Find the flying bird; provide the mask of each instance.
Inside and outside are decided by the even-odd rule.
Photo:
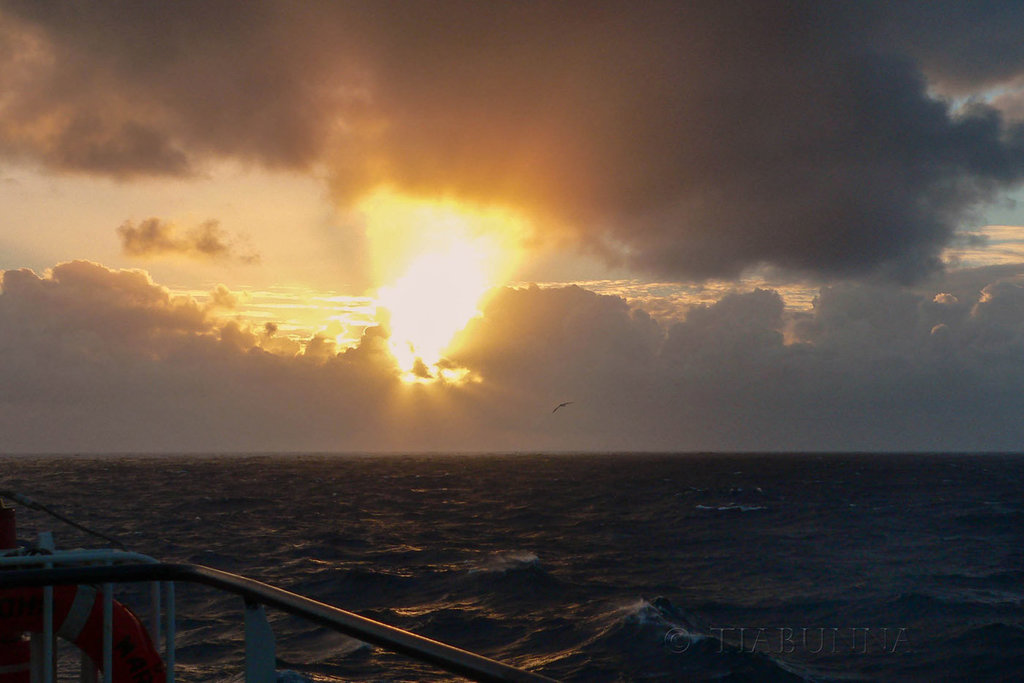
[[[575,402],[573,401],[567,401],[559,404],[552,410],[552,413],[556,412],[559,409]]]

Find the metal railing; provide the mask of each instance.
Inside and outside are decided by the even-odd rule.
[[[20,549],[6,550],[0,558],[0,575],[7,577],[27,573],[38,574],[58,568],[85,568],[91,565],[111,566],[119,564],[146,565],[160,564],[156,559],[139,553],[110,549],[55,550],[51,532],[42,532],[33,551],[27,554]],[[50,583],[10,586],[0,583],[0,588],[42,587],[42,627],[39,632],[31,634],[31,680],[35,683],[54,683],[56,662],[53,586],[64,584]],[[172,683],[175,651],[174,583],[153,582],[151,586],[149,631],[155,645],[159,646],[162,630],[165,635],[164,660],[170,673],[167,680]],[[102,586],[102,648],[99,661],[93,663],[82,653],[81,682],[95,682],[95,665],[104,672],[103,683],[112,683],[111,677],[113,654],[112,629],[114,605],[112,583],[104,582]],[[166,608],[160,609],[164,596]]]
[[[85,553],[91,551],[64,551],[54,555],[34,556],[39,569],[6,568],[0,572],[0,589],[89,584],[104,584],[105,600],[109,601],[113,583],[151,582],[168,590],[166,613],[167,634],[166,661],[169,681],[173,681],[174,659],[174,582],[201,584],[241,596],[245,603],[246,683],[273,683],[276,677],[273,635],[262,607],[269,606],[303,618],[348,636],[434,665],[443,670],[479,681],[508,682],[551,682],[551,679],[346,611],[325,603],[248,578],[201,565],[160,563],[140,554],[132,564],[105,563],[98,566],[58,566],[69,563],[56,559],[65,553]],[[108,681],[111,669],[108,650],[105,642],[104,675]],[[135,554],[107,550],[126,560]],[[160,612],[158,601],[154,612]],[[154,594],[159,602],[159,589]],[[0,566],[6,558],[0,558]]]

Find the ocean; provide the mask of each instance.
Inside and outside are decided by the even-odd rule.
[[[0,487],[28,495],[83,524],[120,538],[129,548],[170,562],[193,562],[247,575],[402,628],[566,681],[1010,681],[1024,678],[1024,457],[1015,455],[799,454],[559,455],[500,455],[18,456],[0,457]],[[281,681],[450,680],[432,668],[271,611]],[[242,681],[242,600],[201,587],[178,585],[178,680]],[[62,548],[103,544],[39,513],[19,508],[20,538],[31,539],[38,530],[52,530]]]

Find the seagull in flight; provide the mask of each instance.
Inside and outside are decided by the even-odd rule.
[[[574,401],[567,401],[559,404],[552,410],[552,413],[556,412],[559,409],[574,403]]]

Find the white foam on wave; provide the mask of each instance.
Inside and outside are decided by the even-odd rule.
[[[490,556],[483,566],[471,569],[469,573],[484,572],[501,572],[535,566],[539,567],[541,563],[539,558],[535,553],[527,551],[514,551],[512,552],[500,553]]]
[[[663,633],[663,637],[670,647],[681,647],[684,640],[692,644],[710,638],[681,614],[668,613],[656,604],[663,600],[659,598],[652,602],[640,597],[639,599],[619,604],[613,608],[610,615],[614,624],[633,624],[643,627],[652,627],[659,633]],[[663,601],[670,612],[676,609],[670,602]]]
[[[761,510],[765,510],[766,506],[739,504],[731,504],[720,506],[710,506],[699,504],[694,507],[700,510],[733,511],[738,511],[745,512]]]
[[[616,616],[617,620],[634,622],[639,624],[656,623],[664,623],[665,619],[659,610],[646,599],[641,598],[622,604],[614,608],[613,613]]]

